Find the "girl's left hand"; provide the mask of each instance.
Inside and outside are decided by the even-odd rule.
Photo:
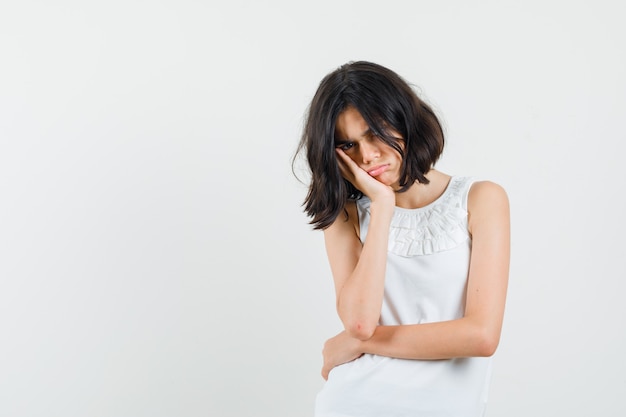
[[[360,349],[361,344],[361,340],[351,337],[344,331],[343,331],[325,342],[323,350],[323,359],[324,363],[322,369],[322,375],[325,380],[327,380],[329,374],[332,369],[337,366],[351,361],[356,359],[363,355],[363,353]]]

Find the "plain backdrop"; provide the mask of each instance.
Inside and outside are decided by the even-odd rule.
[[[320,232],[311,231],[301,206],[307,188],[292,175],[291,158],[299,140],[305,111],[322,77],[349,60],[371,60],[399,72],[435,108],[446,128],[447,148],[437,167],[448,174],[472,175],[498,182],[508,191],[512,209],[512,256],[508,302],[501,343],[495,361],[487,416],[626,416],[625,243],[624,156],[626,100],[626,33],[620,1],[257,1],[5,1],[0,2],[0,417],[312,416],[314,397],[324,382],[320,375],[322,343],[341,329],[334,310],[334,292]],[[295,166],[306,183],[303,166]]]

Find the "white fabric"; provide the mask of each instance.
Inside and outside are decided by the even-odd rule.
[[[463,315],[471,245],[467,224],[467,194],[474,180],[469,177],[452,177],[444,193],[432,203],[419,209],[405,209],[396,207],[391,225],[384,297],[380,325],[415,324],[457,319]],[[484,415],[491,369],[491,358],[462,358],[432,361],[399,359],[367,354],[356,360],[339,366],[332,370],[326,383],[316,399],[315,417],[479,417]],[[366,239],[370,217],[370,200],[364,197],[357,201],[361,241]]]

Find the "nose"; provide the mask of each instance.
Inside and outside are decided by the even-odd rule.
[[[378,147],[374,143],[366,141],[362,141],[364,142],[360,144],[360,151],[363,164],[367,165],[371,163],[380,157],[380,153]]]

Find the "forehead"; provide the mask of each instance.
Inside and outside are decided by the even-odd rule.
[[[348,107],[347,109],[340,113],[337,118],[335,132],[336,137],[343,140],[360,138],[369,134],[370,132],[370,127],[362,116],[359,111],[352,107]]]

